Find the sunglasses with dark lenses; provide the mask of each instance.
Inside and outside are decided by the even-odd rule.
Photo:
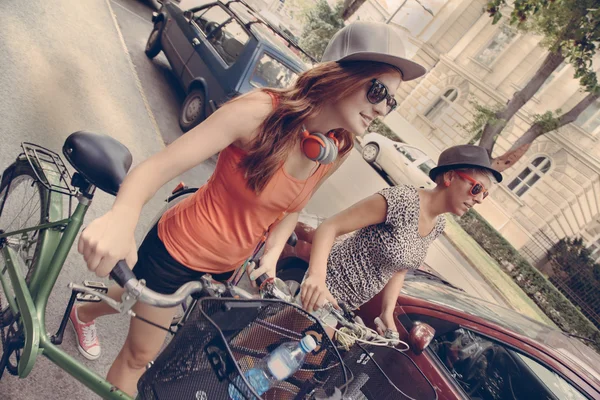
[[[388,93],[388,89],[383,83],[376,79],[373,78],[371,87],[367,93],[367,97],[368,101],[372,104],[377,104],[386,99],[387,115],[397,107],[397,103],[394,97]]]
[[[467,174],[459,171],[455,171],[457,175],[466,180],[472,183],[471,190],[470,188],[470,193],[472,196],[476,196],[481,193],[483,192],[483,200],[487,197],[489,193],[487,189],[479,182]]]

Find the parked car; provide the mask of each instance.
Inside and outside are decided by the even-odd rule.
[[[393,141],[390,139],[377,133],[369,133],[361,138],[362,154],[365,161],[377,168],[381,169],[394,184],[410,184],[419,187],[431,188],[435,185],[428,176],[429,171],[436,166],[435,162],[421,150],[413,146]]]
[[[409,396],[404,397],[395,392],[376,397],[388,399],[404,398],[452,400],[457,399],[510,399],[554,399],[600,399],[600,355],[581,340],[508,309],[469,295],[445,281],[440,277],[424,271],[417,270],[407,274],[402,292],[398,298],[394,314],[401,339],[407,340],[410,330],[419,324],[427,324],[436,330],[430,344],[421,353],[409,349],[400,358],[394,350],[378,347],[379,364],[396,387]],[[295,230],[299,240],[295,250],[287,245],[279,262],[277,275],[297,291],[307,268],[314,225],[322,219],[305,217]],[[381,296],[377,296],[357,311],[363,320],[373,328],[372,322],[381,312]],[[373,374],[373,385],[387,386],[387,382],[374,376],[378,372],[373,369],[367,375]]]
[[[179,119],[180,128],[185,132],[198,124],[229,99],[258,87],[285,87],[292,83],[307,67],[297,54],[292,51],[301,52],[284,34],[264,20],[242,0],[233,0],[225,3],[218,1],[183,11],[175,4],[166,1],[153,16],[154,27],[148,39],[145,52],[151,59],[163,51],[170,64],[174,74],[186,93]]]

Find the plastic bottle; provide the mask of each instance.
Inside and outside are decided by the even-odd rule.
[[[245,376],[247,380],[254,389],[257,394],[261,395],[266,392],[278,382],[286,379],[300,369],[308,353],[315,349],[317,345],[314,338],[308,334],[299,342],[295,341],[283,343],[271,353],[257,363],[253,368],[246,371]],[[249,392],[243,389],[247,387],[239,376],[235,382],[230,384],[228,389],[229,395],[232,400],[243,400],[255,398]],[[238,387],[249,395],[245,396],[238,390]]]

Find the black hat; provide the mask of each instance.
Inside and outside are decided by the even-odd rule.
[[[434,181],[439,174],[447,171],[464,168],[477,168],[484,169],[492,173],[497,182],[501,182],[503,178],[501,173],[492,168],[489,155],[483,147],[472,145],[459,145],[448,148],[440,154],[437,166],[429,171],[429,177]]]

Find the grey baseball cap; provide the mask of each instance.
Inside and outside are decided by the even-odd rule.
[[[322,57],[321,62],[334,61],[338,62],[347,61],[372,61],[386,63],[398,68],[402,73],[404,81],[409,81],[420,77],[426,73],[426,69],[419,64],[405,58],[404,40],[392,26],[383,23],[375,22],[356,21],[344,27],[332,37]]]
[[[443,151],[439,157],[437,166],[429,171],[429,175],[431,179],[435,181],[436,177],[441,173],[452,170],[463,168],[479,168],[487,170],[492,173],[497,182],[501,182],[503,178],[501,173],[492,168],[490,158],[487,152],[483,147],[472,145],[457,145],[449,148]]]

